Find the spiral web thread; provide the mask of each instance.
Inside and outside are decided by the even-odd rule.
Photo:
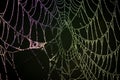
[[[110,1],[104,0],[50,0],[7,0],[3,1],[6,4],[1,7],[0,14],[0,48],[1,64],[5,70],[0,73],[0,79],[10,79],[7,75],[7,70],[6,63],[10,64],[14,70],[18,79],[20,79],[19,75],[15,67],[14,58],[14,54],[17,54],[17,52],[28,50],[36,49],[40,49],[44,51],[49,60],[49,68],[48,79],[53,79],[52,75],[55,70],[58,74],[58,79],[65,80],[71,79],[82,80],[91,80],[89,79],[96,80],[120,80],[120,68],[119,70],[120,65],[119,61],[120,61],[120,20],[120,8],[118,0],[108,0]],[[36,53],[32,51],[32,52],[37,59]],[[2,77],[3,73],[7,76]],[[44,68],[38,60],[37,60],[42,67]]]

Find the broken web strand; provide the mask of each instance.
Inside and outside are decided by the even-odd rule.
[[[28,43],[30,43],[28,48],[24,49],[21,49],[17,47],[12,46],[12,44],[9,44],[4,41],[3,41],[5,45],[12,47],[18,50],[19,51],[15,51],[15,52],[27,50],[31,49],[35,49],[42,48],[46,43],[47,42],[44,43],[40,42],[42,43],[35,41],[33,41],[26,36],[22,34],[19,32],[14,31],[17,33],[16,36],[20,35],[20,36],[24,37],[21,39],[23,40],[23,38],[25,38],[30,42]],[[14,30],[16,30],[14,28],[9,25],[8,29],[9,27],[12,28]],[[22,46],[22,42],[21,40],[21,44]],[[2,41],[2,36],[1,39]],[[31,35],[30,33],[29,35]],[[10,52],[9,50],[8,52]],[[7,22],[7,24],[8,24],[8,23]],[[3,29],[3,31],[4,31],[4,30]],[[21,32],[22,32],[22,31],[21,30]],[[15,36],[15,38],[16,38],[16,37]],[[14,44],[14,41],[13,42]],[[13,52],[12,51],[12,53],[13,53]]]
[[[37,48],[38,49],[40,47],[41,48],[42,47],[41,45],[38,45],[38,42],[33,42],[33,41],[29,40],[30,41],[30,48],[27,48],[27,49],[21,49],[19,51],[23,51],[28,49],[36,49]],[[31,44],[34,44],[34,43],[37,44],[37,45],[31,45]],[[40,46],[38,47],[38,46]],[[21,31],[22,32],[22,31]]]
[[[48,55],[45,48],[43,47],[44,52],[45,50],[46,55]],[[45,35],[44,38],[45,40]]]
[[[81,63],[79,66],[83,67],[83,71],[84,75],[87,79],[90,79],[91,75],[87,75],[90,73],[91,74],[88,70],[87,72],[87,66],[88,64],[88,68],[94,69],[90,67],[93,67],[94,64],[96,63],[97,66],[96,65],[95,67],[100,66],[99,67],[103,67],[100,65],[101,66],[98,65],[99,59],[98,61],[98,62],[91,61],[92,59],[91,55],[90,57],[88,57],[87,56],[87,61],[89,58],[92,63],[86,64],[85,62],[86,58],[84,57],[86,55],[88,55],[89,56],[87,52],[86,53],[87,50],[86,49],[87,47],[89,51],[92,52],[86,45],[89,43],[92,43],[90,41],[85,39],[84,37],[80,43],[79,41],[80,45],[84,45],[82,47],[82,49],[85,49],[84,55],[84,56],[81,56],[78,57],[81,58],[82,57],[84,60],[83,61],[80,59]],[[68,56],[69,55],[65,52],[61,45],[61,42],[60,44],[58,40],[58,45],[60,46],[59,51],[59,53],[62,53],[62,59],[61,66],[61,71],[66,69],[64,68],[63,64],[63,61],[65,57],[63,56]],[[34,42],[33,40],[33,43],[30,39],[30,42],[31,44],[36,43],[37,45],[37,46],[35,45],[30,45],[30,48],[27,49],[33,49],[38,48],[38,43],[39,44],[38,42]],[[111,56],[109,57],[107,53],[107,60],[109,61],[108,59],[110,59],[108,58],[112,59],[112,57],[114,55],[110,54]],[[69,59],[68,57],[66,58],[67,62],[69,60],[72,60],[74,58],[72,57]],[[66,5],[64,4],[64,15],[67,15],[65,13],[65,9]],[[94,41],[92,42],[97,45],[98,40]],[[92,53],[90,53],[98,56],[96,51],[94,54],[94,52]],[[77,39],[83,38],[82,37],[84,36],[82,35],[78,35],[81,37]],[[108,45],[109,43],[108,38],[106,38],[107,42]],[[100,74],[101,72],[101,68],[99,68],[98,72],[99,71]],[[88,0],[86,4],[89,5],[89,8],[90,6]],[[61,75],[62,77],[60,78],[64,79],[64,75],[63,77],[61,73]],[[81,8],[85,9],[85,7],[83,7],[83,4]],[[62,27],[61,24],[62,23],[59,23],[60,27]],[[102,31],[100,29],[99,27],[100,33],[102,33]],[[100,57],[100,56],[96,58],[100,59],[102,57]],[[98,38],[97,30],[95,34],[97,35]],[[76,55],[79,53],[76,53],[72,52]],[[71,3],[75,1],[70,0],[71,2]],[[65,72],[70,75],[70,71],[69,73]],[[76,64],[79,64],[77,62],[76,60]],[[55,65],[54,67],[54,69],[56,69]],[[111,63],[112,60],[110,60],[110,63]],[[57,12],[62,13],[60,11]],[[57,54],[60,56],[61,54]],[[62,2],[64,3],[65,3],[65,1]],[[97,5],[99,4],[94,3]],[[83,0],[81,1],[85,2]],[[74,3],[73,3],[73,4],[77,5]],[[92,9],[92,8],[89,9],[93,10]],[[62,18],[65,19],[65,18],[66,17]],[[86,21],[83,22],[86,23]],[[101,42],[100,42],[101,44],[103,43]],[[70,69],[70,67],[67,68]],[[100,0],[98,1],[101,2]],[[96,12],[98,11],[97,9]],[[93,13],[96,14],[98,13]],[[82,17],[83,19],[83,14]],[[95,16],[96,17],[99,15]],[[109,50],[108,48],[107,51]],[[53,60],[56,61],[58,60]],[[63,1],[59,1],[61,2]],[[59,7],[58,5],[57,7]],[[109,32],[108,30],[107,32]],[[74,31],[73,33],[75,33]],[[58,35],[60,35],[59,33]],[[97,49],[96,47],[95,49]],[[35,54],[34,52],[33,54]],[[54,64],[56,65],[58,64]],[[100,9],[100,6],[99,7]],[[94,17],[93,18],[94,20]],[[98,19],[97,20],[98,22]],[[86,29],[87,31],[87,28]],[[85,64],[87,65],[84,65]],[[110,67],[109,68],[110,70]],[[63,72],[64,74],[64,71]]]
[[[4,41],[3,41],[5,44],[17,49],[19,50],[17,51],[22,51],[30,49],[33,49],[38,48],[36,49],[41,48],[40,45],[37,45],[33,46],[33,44],[31,47],[31,43],[32,44],[34,43],[39,44],[39,42],[30,40],[28,37],[29,36],[31,36],[31,30],[27,36],[23,35],[23,30],[24,32],[23,28],[23,24],[22,24],[22,30],[21,28],[20,32],[18,32],[10,25],[9,24],[9,23],[4,20],[9,26],[8,29],[10,27],[11,28],[17,33],[17,37],[19,35],[23,37],[22,39],[22,41],[24,37],[25,38],[29,40],[30,46],[29,47],[31,48],[23,49],[22,49],[12,46],[12,44],[10,45],[8,44]],[[24,23],[24,12],[23,14],[23,18],[22,23],[23,23]],[[31,27],[33,26],[30,25],[30,29],[33,29]],[[21,44],[22,46],[22,42],[21,40]],[[35,39],[38,40],[38,38]],[[1,18],[3,19],[2,16]],[[37,34],[37,29],[36,32]],[[36,37],[38,37],[37,35]],[[22,12],[23,12],[23,11],[22,10]],[[3,31],[4,31],[4,30],[3,29]],[[15,35],[15,37],[16,37],[16,36]],[[44,36],[44,38],[45,38],[45,37]],[[19,40],[19,39],[18,38],[18,40]],[[14,41],[13,42],[14,44]],[[46,44],[46,43],[45,42],[45,44]]]
[[[30,40],[30,47],[25,49],[19,49],[19,51],[31,50],[31,49],[41,49],[44,48],[44,47],[46,43],[40,43],[40,42],[32,41]],[[9,79],[7,78],[7,70],[6,70],[6,65],[5,65],[6,63],[5,63],[5,60],[8,60],[6,59],[5,51],[4,54],[3,53],[1,54],[1,58],[4,59],[2,61],[4,65],[5,73],[6,73],[6,80]],[[12,66],[18,76],[18,74],[15,68],[15,64],[14,64],[14,57],[11,57],[12,60],[13,62],[12,63],[8,63],[11,64],[12,67]],[[37,60],[37,58],[35,54],[32,50],[33,53]],[[11,55],[13,55],[14,56],[13,52]],[[0,51],[3,52],[3,50]],[[10,53],[7,53],[10,54]],[[20,77],[19,80],[20,80]],[[2,57],[2,56],[4,56]],[[8,51],[9,52],[9,51]],[[18,52],[18,51],[17,51]],[[14,52],[15,53],[15,52]],[[39,60],[38,60],[39,61]],[[40,63],[40,62],[39,63]]]
[[[8,44],[7,43],[3,41],[4,43],[5,44],[6,44],[18,50],[18,51],[22,51],[30,49],[36,49],[41,48],[47,43],[43,44],[45,43],[40,43],[40,44],[37,42],[36,42],[29,40],[30,42],[30,44],[36,43],[38,45],[30,45],[30,48],[25,49],[21,49]],[[6,66],[4,60],[3,61],[5,72],[6,73],[7,73]],[[24,37],[25,39],[26,37],[27,36],[25,36],[18,32],[18,33]],[[14,28],[10,26],[13,30],[14,30]],[[6,79],[8,79],[7,76],[6,74]],[[15,67],[13,66],[12,64],[13,68]],[[13,59],[12,57],[11,59]],[[23,29],[22,28],[22,30],[23,30]],[[3,29],[3,31],[4,31],[4,30]],[[16,32],[16,31],[15,30],[15,32]],[[21,30],[21,32],[22,32],[22,31]],[[1,39],[2,39],[2,38],[1,37]],[[28,39],[29,38],[27,38],[27,39]],[[8,50],[8,52],[9,52],[9,51]],[[12,51],[12,53],[13,53],[13,52]],[[15,52],[14,51],[14,53],[15,53]],[[5,57],[6,57],[6,56],[5,55]],[[4,57],[3,56],[3,58],[4,58]],[[13,64],[14,64],[14,63],[13,62]],[[17,73],[16,72],[16,74],[17,74]]]
[[[36,28],[35,28],[36,29],[36,41],[33,41],[31,39],[28,39],[30,44],[29,46],[29,48],[26,49],[23,49],[21,51],[24,51],[24,50],[31,50],[32,54],[33,54],[33,56],[35,56],[36,57],[36,59],[38,62],[41,65],[42,69],[44,69],[44,67],[42,66],[41,61],[37,57],[36,53],[32,50],[31,49],[41,49],[41,50],[44,50],[47,56],[48,56],[45,47],[44,47],[48,43],[46,42],[45,33],[44,29],[42,27],[43,35],[44,35],[44,40],[45,40],[45,42],[37,42],[38,41],[38,37],[40,37],[38,36],[38,32],[37,32],[37,26],[35,26]],[[31,30],[32,30],[32,28],[30,28],[30,32],[29,35],[28,34],[29,38],[31,38]],[[35,23],[37,25],[36,22]],[[34,20],[33,20],[34,23]],[[41,26],[38,26],[41,27]],[[41,24],[40,25],[41,25]]]

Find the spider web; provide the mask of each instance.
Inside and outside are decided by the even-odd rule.
[[[119,65],[120,57],[120,19],[120,8],[118,0],[108,0],[110,1],[104,0],[3,0],[0,4],[0,60],[1,58],[0,67],[0,80],[6,80],[13,79],[17,80],[25,79],[23,73],[20,73],[18,66],[27,64],[31,60],[33,60],[34,64],[38,66],[37,69],[46,73],[46,76],[35,72],[34,71],[35,75],[40,75],[39,79],[56,80],[91,80],[89,79],[96,80],[119,80],[120,76],[120,68],[119,70],[120,64]],[[20,56],[21,54],[23,58],[19,60]],[[16,58],[20,63],[16,63]],[[38,79],[35,76],[34,79]],[[33,67],[30,71],[32,71]]]

